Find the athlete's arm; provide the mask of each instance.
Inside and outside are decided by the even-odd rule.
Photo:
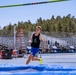
[[[46,41],[43,35],[40,35],[40,40],[44,41],[43,42],[43,52],[45,50],[46,46]]]
[[[29,42],[31,45],[32,41],[33,32],[30,37]]]

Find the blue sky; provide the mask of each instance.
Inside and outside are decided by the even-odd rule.
[[[52,16],[53,14],[55,17],[59,15],[62,17],[65,16],[69,14],[71,14],[71,15],[76,17],[76,0],[71,0],[69,1],[54,3],[52,3],[40,5],[26,6],[17,7],[9,8],[0,8],[0,24],[1,28],[2,28],[7,25],[11,22],[11,24],[18,23],[18,21],[23,21],[24,22],[29,20],[33,23],[37,23],[36,22],[39,17],[42,17],[42,19],[50,19]],[[0,0],[0,5],[16,4],[20,3],[18,4],[25,3],[33,2],[42,1],[47,1],[45,0]]]

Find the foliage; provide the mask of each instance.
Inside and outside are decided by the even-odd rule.
[[[37,22],[33,24],[33,22],[32,24],[30,20],[29,20],[26,22],[21,21],[20,23],[20,20],[17,24],[13,24],[12,26],[11,22],[8,26],[4,26],[2,30],[0,30],[0,35],[4,35],[2,36],[7,35],[11,35],[12,37],[13,33],[14,25],[16,25],[16,30],[21,27],[22,28],[23,28],[25,34],[26,34],[30,31],[33,31],[31,32],[35,31],[35,27],[38,25],[40,25],[42,27],[42,31],[45,32],[51,32],[49,33],[54,32],[68,32],[72,33],[76,32],[76,19],[73,15],[72,17],[71,14],[66,15],[68,16],[63,16],[62,18],[59,16],[58,15],[55,19],[53,14],[52,18],[51,16],[51,19],[47,19],[47,20],[41,18],[41,16],[38,20],[37,18]]]

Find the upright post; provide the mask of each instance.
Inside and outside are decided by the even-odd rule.
[[[14,24],[14,50],[16,50],[16,26]]]

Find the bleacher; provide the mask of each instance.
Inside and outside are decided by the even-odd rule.
[[[57,38],[51,37],[50,44],[50,49],[49,50],[51,51],[48,51],[48,45],[46,45],[46,51],[44,52],[49,53],[47,52],[54,53],[55,52],[56,54],[56,52],[60,53],[64,52],[62,53],[67,52],[73,52],[71,53],[76,52],[76,38],[72,37],[74,38],[69,37],[71,38]],[[8,49],[13,49],[14,47],[13,43],[14,45],[14,38],[12,37],[0,37],[0,41],[1,39],[0,44],[0,45],[8,47]],[[29,38],[30,37],[26,36],[25,35],[26,47],[30,46],[29,41],[28,43]],[[58,42],[59,43],[59,47],[57,47],[57,51],[54,51],[56,47],[55,46],[55,42],[53,42],[53,40]],[[68,42],[67,43],[67,45],[66,46],[61,44],[62,41]],[[43,42],[41,42],[40,46],[40,50],[43,46]],[[57,41],[60,40],[61,42]],[[47,39],[46,38],[46,40],[47,40]],[[51,42],[51,40],[52,40],[52,41]],[[27,47],[27,49],[28,49],[28,48]]]

